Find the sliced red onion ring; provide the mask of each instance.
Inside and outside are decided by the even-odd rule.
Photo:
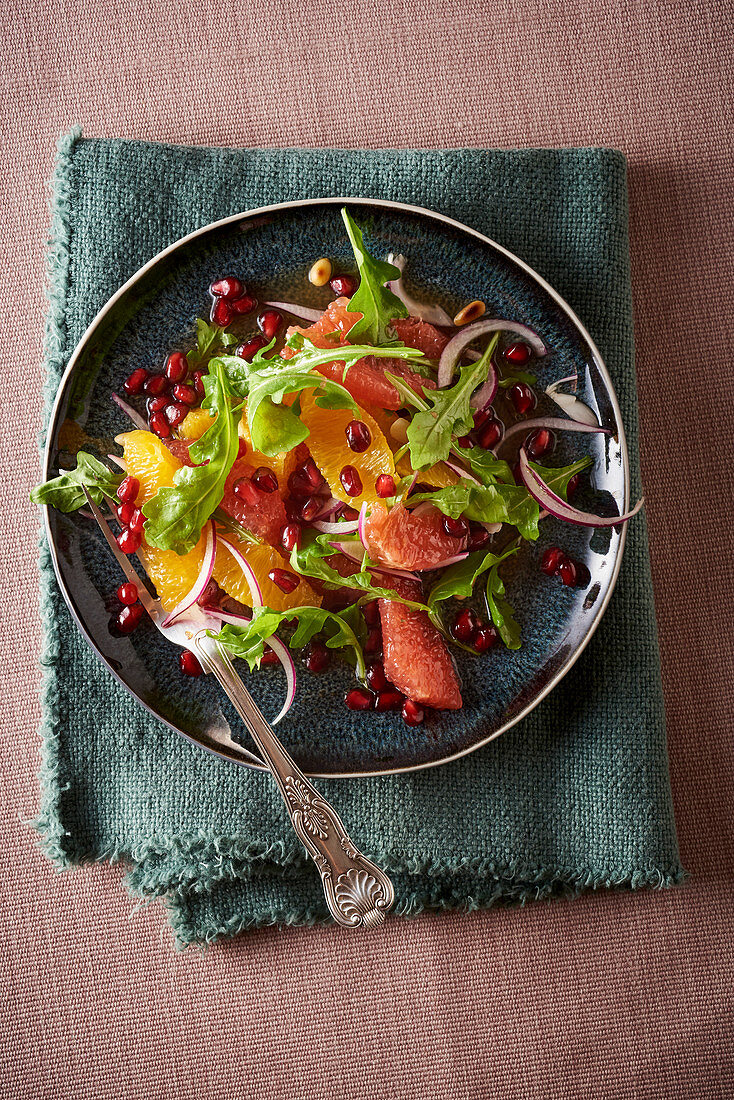
[[[401,273],[399,278],[390,281],[386,284],[393,294],[401,300],[408,310],[409,314],[431,324],[442,326],[453,326],[452,318],[438,305],[428,305],[417,301],[409,295],[402,282],[402,275],[407,259],[401,255],[395,256],[389,252],[387,261],[397,267]]]
[[[368,505],[366,501],[361,505],[357,523],[357,529],[362,546],[367,549],[367,544],[365,539],[364,524],[366,520],[368,511]]]
[[[264,304],[271,307],[282,310],[296,316],[313,323],[320,319],[324,311],[307,307],[294,303],[275,301],[266,301]]]
[[[599,425],[597,417],[591,408],[574,395],[570,394],[557,393],[548,387],[545,392],[567,415],[577,422],[595,426]]]
[[[252,599],[252,604],[253,608],[262,606],[262,592],[258,581],[254,572],[244,556],[237,547],[226,539],[220,536],[218,542],[229,551],[242,570],[249,586]]]
[[[265,643],[271,647],[278,657],[286,674],[287,686],[286,698],[283,707],[277,717],[272,721],[271,725],[276,725],[286,715],[293,703],[296,691],[296,667],[292,656],[287,646],[275,635],[271,635]],[[248,616],[235,614],[207,608],[207,614],[221,621],[235,625],[247,625],[252,621]]]
[[[497,392],[498,386],[497,374],[492,364],[490,364],[487,379],[483,385],[471,396],[470,401],[471,406],[480,410],[485,408],[492,403]]]
[[[177,618],[197,601],[204,591],[211,578],[216,554],[217,538],[214,521],[210,520],[207,524],[207,534],[204,554],[200,570],[192,587],[182,598],[172,611],[167,616],[161,625],[165,627],[170,626]]]
[[[364,553],[363,549],[355,542],[339,542],[335,541],[328,544],[349,558],[360,563],[363,561]],[[419,579],[416,573],[405,570],[381,564],[369,565],[368,567],[370,571],[392,575],[418,581]]]
[[[544,428],[583,433],[590,433],[611,434],[609,429],[603,428],[595,422],[593,425],[573,420],[551,417],[534,418],[524,421],[520,421],[511,426],[505,433],[502,440],[502,444],[506,443],[511,437],[521,432],[526,432],[538,428]]]
[[[128,470],[126,461],[122,458],[113,454],[108,454],[107,456],[109,460],[115,464],[124,471]]]
[[[341,534],[352,534],[358,531],[358,520],[351,521],[331,522],[320,520],[311,521],[311,526],[323,533],[340,535]]]
[[[500,331],[507,331],[522,336],[531,346],[538,357],[544,356],[548,352],[545,344],[533,330],[522,324],[501,319],[485,319],[468,325],[451,338],[441,354],[438,367],[437,384],[439,388],[443,388],[449,384],[460,356],[466,346],[479,336]]]
[[[451,459],[447,459],[443,460],[443,464],[460,477],[473,483],[479,485],[481,482]]]
[[[336,513],[339,509],[344,507],[344,502],[332,497],[325,501],[321,508],[314,518],[317,519],[325,519]]]
[[[537,503],[551,515],[574,525],[597,528],[617,526],[633,517],[642,507],[645,498],[639,500],[631,511],[615,517],[602,517],[581,511],[573,507],[552,491],[539,475],[531,467],[524,447],[520,449],[519,464],[519,471],[526,487]]]
[[[122,410],[139,429],[149,431],[149,426],[139,413],[135,410],[126,402],[115,393],[111,393],[111,400]]]
[[[438,570],[463,561],[468,557],[468,550],[449,557],[431,567],[432,570]]]

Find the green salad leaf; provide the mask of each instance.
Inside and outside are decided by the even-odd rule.
[[[445,514],[453,518],[464,516],[469,520],[486,523],[507,523],[517,527],[523,538],[534,541],[538,536],[539,506],[524,487],[502,483],[481,485],[462,479],[455,484],[438,490],[410,495],[411,504],[430,501]]]
[[[114,473],[106,466],[87,452],[82,450],[77,453],[77,466],[72,470],[66,471],[31,490],[30,499],[33,503],[55,507],[61,511],[67,513],[75,511],[88,504],[82,487],[86,486],[95,502],[101,505],[104,495],[113,496],[124,477],[124,473]]]
[[[353,627],[345,616],[325,609],[311,606],[300,606],[280,612],[264,607],[254,609],[252,620],[248,625],[236,626],[227,624],[218,632],[207,631],[208,635],[215,639],[236,657],[241,657],[247,661],[251,671],[260,664],[263,655],[265,642],[276,632],[281,623],[297,619],[297,625],[289,642],[290,648],[298,648],[307,644],[317,633],[324,631],[327,635],[325,645],[332,649],[348,647],[353,651],[359,677],[364,678],[365,664],[361,645]]]
[[[408,317],[408,309],[403,303],[385,284],[400,277],[400,270],[392,264],[374,258],[365,250],[362,232],[353,220],[345,207],[341,212],[353,250],[360,276],[360,285],[348,304],[349,311],[362,313],[362,317],[352,326],[347,336],[350,343],[366,342],[373,345],[384,345],[396,342],[390,330],[391,320]]]
[[[162,487],[142,508],[146,518],[145,535],[148,543],[161,549],[171,549],[181,555],[191,550],[198,540],[203,527],[221,501],[227,476],[237,457],[239,445],[238,428],[241,408],[232,404],[223,363],[217,358],[210,360],[204,404],[215,417],[214,422],[188,450],[196,466],[182,468],[175,473],[173,487]]]
[[[232,333],[228,333],[220,326],[208,322],[202,318],[198,318],[196,322],[196,346],[187,352],[187,358],[190,367],[199,367],[206,364],[219,348],[229,347],[237,343],[238,338]]]
[[[558,468],[548,468],[538,464],[530,463],[531,468],[540,476],[553,492],[566,500],[567,496],[568,484],[575,474],[579,473],[593,464],[593,459],[589,456],[586,456],[567,466]]]
[[[442,389],[424,391],[427,408],[416,412],[407,427],[407,437],[410,448],[411,464],[415,470],[427,467],[448,458],[454,437],[460,437],[472,430],[474,410],[470,403],[471,395],[487,378],[492,356],[499,338],[496,333],[478,361],[461,366],[459,379],[455,385]]]
[[[293,549],[290,559],[291,567],[302,575],[315,578],[333,586],[359,590],[364,598],[384,598],[403,603],[411,609],[420,610],[427,610],[427,605],[406,599],[388,586],[375,585],[367,560],[361,571],[344,578],[326,560],[340,552],[330,544],[339,536],[322,534]],[[355,545],[362,549],[361,544],[355,541]],[[389,577],[385,577],[389,586]]]
[[[455,442],[452,447],[452,451],[462,459],[476,477],[484,484],[493,484],[500,482],[511,485],[515,484],[514,475],[508,463],[495,457],[492,452],[479,447],[468,449],[462,447]]]
[[[505,586],[499,574],[499,562],[490,569],[487,579],[485,594],[488,611],[493,622],[498,631],[503,642],[508,649],[515,650],[521,648],[521,634],[519,625],[514,616],[514,610],[510,604],[505,598]]]
[[[470,553],[466,559],[446,569],[429,594],[427,601],[429,612],[434,622],[439,621],[437,604],[453,597],[464,599],[471,596],[477,579],[486,571],[496,566],[517,552],[518,547],[515,545],[499,555],[481,550]]]
[[[516,382],[521,381],[531,386],[536,385],[537,381],[536,376],[530,373],[519,370],[510,375],[498,380],[498,387],[503,389],[508,388],[515,384]]]

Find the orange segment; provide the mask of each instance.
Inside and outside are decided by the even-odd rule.
[[[162,441],[150,431],[136,430],[116,436],[116,442],[122,445],[128,474],[137,478],[141,484],[136,503],[140,506],[156,494],[159,488],[173,485],[173,477],[182,464],[168,449]]]
[[[292,571],[282,556],[273,548],[266,544],[255,545],[232,538],[228,538],[241,552],[253,570],[260,586],[264,605],[276,611],[284,611],[290,608],[304,605],[321,606],[322,599],[303,576],[293,592],[285,593],[269,579],[268,574],[272,569],[285,569],[288,573]],[[222,589],[245,606],[252,607],[252,597],[247,580],[240,566],[226,547],[218,544],[213,576]]]
[[[366,451],[359,453],[350,449],[346,441],[345,428],[356,417],[352,409],[320,409],[310,392],[304,392],[301,399],[301,418],[310,431],[307,443],[313,459],[328,483],[333,496],[358,509],[363,502],[374,503],[380,499],[375,490],[375,480],[382,473],[394,475],[395,471],[392,451],[377,421],[362,408],[356,416],[369,427],[372,440]],[[350,497],[345,491],[340,481],[340,473],[347,464],[356,468],[361,480],[363,489],[361,495]]]
[[[190,410],[178,428],[178,437],[185,440],[198,440],[213,423],[213,419],[208,410],[200,408],[195,408]]]
[[[195,547],[185,555],[179,555],[171,550],[163,550],[143,544],[138,553],[148,575],[155,585],[157,593],[165,610],[170,612],[193,586],[202,565],[206,542],[206,533],[204,533]]]

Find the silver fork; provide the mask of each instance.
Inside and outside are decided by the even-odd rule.
[[[166,614],[159,601],[152,596],[119,547],[104,517],[85,487],[90,509],[123,573],[137,587],[140,601],[157,628],[169,641],[196,654],[206,671],[214,675],[241,717],[273,776],[286,805],[293,828],[319,871],[328,908],[336,921],[346,927],[375,928],[382,924],[394,901],[394,888],[388,876],[356,848],[337,813],[300,770],[281,744],[237,674],[226,651],[207,635],[207,629],[218,629],[221,624],[197,607],[170,626],[163,625]]]

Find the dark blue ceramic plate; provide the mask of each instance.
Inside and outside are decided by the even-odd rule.
[[[319,677],[301,670],[296,703],[277,731],[300,765],[309,773],[345,776],[424,768],[468,752],[512,726],[546,695],[574,663],[599,622],[617,577],[625,530],[608,529],[604,535],[546,519],[538,544],[525,545],[505,571],[508,594],[522,626],[523,648],[515,653],[500,647],[481,657],[458,653],[464,700],[462,711],[435,713],[420,728],[406,728],[399,714],[352,713],[344,707],[342,694],[354,682],[350,670],[340,663]],[[135,366],[160,368],[171,349],[190,345],[195,319],[209,313],[208,285],[226,272],[241,274],[254,293],[324,307],[330,290],[310,285],[306,273],[317,256],[331,256],[338,270],[353,270],[353,260],[339,212],[344,199],[323,199],[262,209],[214,224],[172,245],[138,272],[109,302],[86,332],[64,376],[51,420],[45,474],[52,477],[82,443],[102,455],[114,449],[113,437],[130,426],[109,398]],[[589,499],[623,511],[628,503],[628,468],[623,429],[610,378],[588,334],[567,305],[538,275],[489,239],[440,215],[403,205],[356,199],[347,201],[372,253],[402,252],[408,259],[407,286],[417,298],[443,303],[450,315],[474,297],[486,301],[489,314],[527,323],[539,332],[552,353],[534,367],[540,393],[551,381],[578,372],[581,396],[611,431],[607,437],[564,433],[549,464],[562,465],[588,453],[595,459]],[[184,679],[178,670],[178,652],[147,623],[130,637],[112,636],[105,601],[121,581],[116,566],[92,522],[79,514],[65,515],[50,509],[46,520],[60,586],[79,626],[104,663],[145,707],[183,735],[233,761],[244,762],[238,745],[250,747],[240,721],[212,678]],[[584,590],[567,589],[540,574],[537,562],[545,547],[557,543],[588,566],[592,581]],[[282,670],[270,666],[250,676],[242,666],[247,685],[266,715],[278,713],[284,689]],[[511,420],[510,407],[499,398],[498,415]],[[252,316],[243,323],[243,334],[251,330]],[[559,413],[548,401],[547,413]]]

